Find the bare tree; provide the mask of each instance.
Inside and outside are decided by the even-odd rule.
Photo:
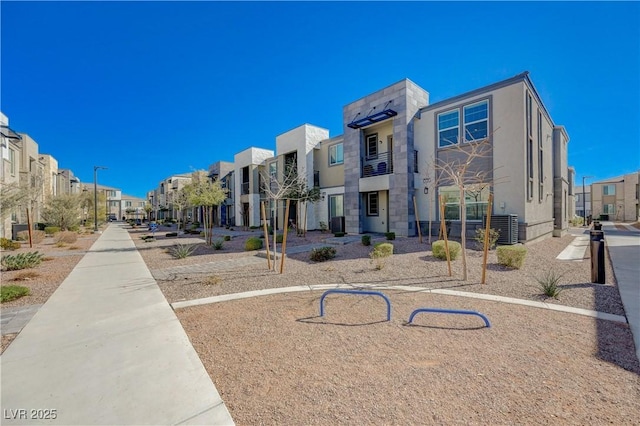
[[[483,189],[489,187],[494,184],[493,169],[490,165],[492,147],[488,138],[474,140],[470,140],[451,146],[446,150],[441,151],[438,158],[434,162],[435,180],[437,184],[434,189],[441,185],[455,186],[459,193],[459,205],[461,229],[461,237],[463,272],[463,280],[467,280],[468,276],[466,252],[466,218],[467,214],[466,199],[467,194],[479,196]],[[445,220],[441,216],[440,220]]]

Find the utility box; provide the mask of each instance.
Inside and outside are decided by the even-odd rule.
[[[591,282],[594,283],[605,284],[605,270],[604,259],[605,249],[604,232],[600,230],[592,230],[590,233],[590,245],[591,267]]]
[[[491,215],[490,228],[495,229],[499,232],[499,237],[497,241],[498,244],[507,245],[513,245],[518,243],[518,216],[514,214],[510,214],[508,215]],[[483,218],[483,226],[486,227],[486,214]]]
[[[19,232],[26,231],[29,229],[28,224],[12,224],[12,240],[17,241],[18,237],[17,236]]]

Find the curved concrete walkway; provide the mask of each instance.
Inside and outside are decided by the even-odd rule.
[[[164,297],[123,225],[111,224],[56,291],[0,357],[3,417],[2,424],[115,425],[178,424],[232,425],[233,421],[175,314]]]

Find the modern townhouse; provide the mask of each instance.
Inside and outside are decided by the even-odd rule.
[[[235,222],[236,226],[258,226],[261,224],[260,213],[260,202],[265,199],[264,195],[261,190],[261,176],[264,176],[266,172],[266,160],[271,158],[275,155],[273,151],[259,148],[251,147],[234,155],[234,186]]]
[[[175,204],[175,200],[180,190],[185,186],[191,182],[191,175],[187,173],[172,175],[160,181],[157,188],[147,194],[147,199],[153,210],[151,216],[153,220],[178,219],[179,217],[178,209]]]
[[[342,135],[321,141],[314,149],[314,186],[320,188],[321,194],[320,201],[314,205],[317,216],[317,228],[307,226],[308,229],[327,229],[333,232],[345,232],[344,211],[345,177],[344,152],[344,139]]]
[[[84,187],[81,183],[80,179],[74,175],[73,171],[69,169],[59,169],[57,179],[57,194],[77,194],[81,192]]]
[[[235,185],[234,178],[234,164],[230,162],[218,161],[218,162],[211,164],[208,169],[208,177],[213,181],[220,181],[222,187],[226,192],[226,198],[222,204],[213,210],[213,226],[220,226],[235,225],[234,198],[234,194],[233,190]]]
[[[38,143],[25,133],[19,133],[20,138],[17,142],[20,151],[19,158],[19,181],[21,186],[28,189],[29,194],[27,204],[17,211],[17,222],[23,224],[28,224],[27,212],[26,208],[30,208],[30,219],[35,223],[41,220],[41,211],[44,203],[45,183],[44,164],[39,161]]]
[[[145,209],[147,203],[146,199],[141,198],[125,194],[122,194],[121,197],[120,212],[117,216],[118,219],[124,218],[124,219],[147,220],[147,215]]]
[[[591,184],[591,193],[593,218],[601,218],[607,220],[626,222],[632,222],[636,221],[640,218],[639,195],[640,171],[595,182]]]
[[[9,127],[9,118],[0,112],[0,157],[2,160],[2,166],[0,169],[0,185],[18,185],[20,180],[19,166],[21,162],[20,158],[21,148],[18,142],[20,139],[20,135]],[[0,237],[7,238],[12,238],[12,223],[17,222],[17,210],[13,209],[8,210],[5,203],[5,205],[0,206],[0,213],[1,217],[0,226]]]

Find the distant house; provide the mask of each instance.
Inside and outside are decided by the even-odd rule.
[[[640,171],[595,182],[591,184],[591,193],[593,216],[595,218],[601,217],[612,221],[631,222],[637,221],[640,216],[639,199],[639,183]]]

